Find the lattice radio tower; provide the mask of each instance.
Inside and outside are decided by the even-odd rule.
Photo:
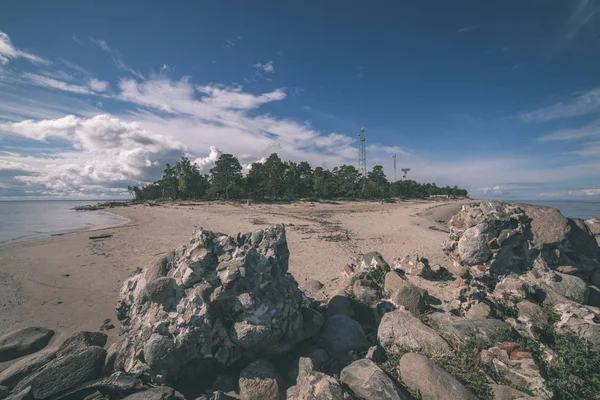
[[[366,150],[365,143],[366,139],[365,134],[365,129],[363,127],[358,134],[360,138],[359,148],[358,167],[359,172],[363,177],[367,177],[366,154]]]
[[[397,157],[395,153],[392,155],[393,163],[393,182],[396,182],[397,178],[396,179],[397,173],[396,175],[397,170],[396,165],[396,157]]]

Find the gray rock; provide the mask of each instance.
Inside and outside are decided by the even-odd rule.
[[[555,272],[555,279],[546,281],[546,284],[553,290],[560,295],[581,304],[587,304],[588,289],[586,283],[580,278],[576,276]]]
[[[481,319],[485,319],[489,317],[491,311],[491,307],[485,303],[481,302],[479,303],[473,304],[465,314],[465,318],[475,320]]]
[[[238,378],[232,375],[218,375],[213,382],[211,386],[211,391],[221,391],[226,393],[229,392],[236,392],[238,389],[237,384],[238,386]]]
[[[227,368],[243,359],[252,360],[258,354],[269,356],[287,352],[318,329],[318,315],[303,309],[303,295],[292,275],[288,273],[289,255],[284,225],[277,225],[270,228],[232,237],[219,233],[202,230],[195,232],[187,245],[175,251],[166,277],[158,277],[149,283],[143,272],[127,280],[122,287],[118,308],[123,324],[123,336],[116,355],[115,368],[136,376],[141,376],[155,383],[168,385],[177,379],[185,366],[196,365],[203,370],[214,363]]]
[[[353,291],[354,295],[359,302],[366,304],[372,304],[378,301],[381,297],[380,291],[378,285],[374,282],[370,280],[364,279],[357,279],[353,285]]]
[[[402,270],[407,275],[419,276],[425,279],[432,279],[435,275],[429,265],[421,260],[418,255],[414,257],[408,255],[402,258],[398,258],[394,259],[393,264],[393,268]]]
[[[520,391],[509,386],[504,385],[490,384],[490,387],[492,391],[494,400],[534,400],[540,398],[533,397],[526,394]]]
[[[585,222],[581,219],[569,219],[569,224],[571,228],[568,239],[571,246],[571,250],[579,256],[584,255],[588,257],[595,258],[598,256],[599,249],[594,236],[590,231]]]
[[[37,353],[28,356],[14,363],[0,373],[0,385],[8,387],[9,389],[13,389],[21,380],[30,375],[42,366],[55,358],[57,349],[47,349]]]
[[[373,361],[367,359],[363,359],[354,362],[342,370],[340,376],[341,381],[351,389],[357,396],[367,399],[379,399],[402,400],[407,399],[396,387],[392,381]]]
[[[12,360],[38,351],[44,348],[50,341],[54,335],[54,331],[45,328],[37,327],[28,327],[12,332],[0,337],[0,362]]]
[[[10,389],[4,386],[0,386],[0,400],[6,398],[10,393]]]
[[[292,367],[288,371],[288,377],[290,381],[294,382],[297,380],[299,371],[298,372],[298,367],[300,359],[303,358],[309,359],[314,367],[314,368],[318,369],[322,367],[330,359],[329,355],[327,351],[319,347],[311,345],[308,345],[300,348],[297,354],[298,355],[297,362],[293,363]]]
[[[408,353],[402,356],[399,366],[399,371],[402,381],[410,388],[420,394],[422,400],[477,400],[477,397],[472,393],[450,374],[421,354]]]
[[[327,305],[326,314],[327,318],[337,314],[341,314],[346,316],[350,318],[354,317],[354,311],[351,303],[349,299],[342,295],[334,295],[329,301]]]
[[[107,341],[107,335],[100,332],[89,332],[81,331],[83,332],[78,332],[67,338],[58,348],[57,357],[61,357],[74,354],[82,351],[89,347],[93,346],[104,347]]]
[[[243,400],[255,400],[259,399],[270,400],[278,400],[282,398],[284,391],[281,379],[274,365],[268,361],[263,359],[258,359],[250,364],[242,370],[239,381],[240,397]]]
[[[103,370],[103,375],[110,375],[114,369],[117,353],[118,347],[117,343],[113,343],[108,349]]]
[[[82,399],[95,393],[100,393],[101,399],[110,398],[121,398],[149,388],[140,379],[118,372],[110,376],[83,383],[75,388],[54,397],[53,400],[67,400]]]
[[[396,308],[393,303],[389,302],[390,301],[383,300],[376,304],[373,310],[376,325],[377,325],[381,322],[381,318],[388,312],[394,311]]]
[[[458,242],[458,254],[463,264],[469,266],[478,265],[484,263],[490,259],[492,255],[492,253],[487,244],[488,242],[494,235],[493,231],[487,223],[482,223],[466,230]]]
[[[422,323],[419,319],[414,317],[409,311],[397,310],[384,315],[378,329],[378,340],[381,346],[389,353],[397,353],[407,351],[421,352],[431,356],[438,356],[452,353],[451,349],[447,342],[438,335],[434,330]]]
[[[566,240],[571,228],[567,219],[555,208],[531,205],[523,204],[518,204],[519,207],[524,210],[526,214],[531,220],[531,229],[533,236],[533,244],[535,248],[539,250],[558,245]]]
[[[31,387],[28,387],[18,392],[13,393],[13,394],[6,398],[6,400],[33,400],[33,397]]]
[[[548,318],[542,308],[538,305],[532,302],[525,300],[517,304],[518,315],[519,319],[524,320],[526,319],[531,321],[535,326],[540,327],[544,326],[548,324]]]
[[[333,357],[346,355],[350,351],[367,351],[369,344],[363,330],[359,323],[342,314],[337,314],[328,318],[325,322],[322,330],[318,337],[318,343],[323,348]]]
[[[593,272],[590,279],[591,284],[596,286],[599,287],[600,287],[600,270],[597,270]],[[600,241],[599,244],[600,246]]]
[[[389,294],[390,294],[402,287],[402,286],[407,280],[401,276],[398,272],[394,271],[389,271],[391,272],[386,273],[384,283],[384,291]]]
[[[289,388],[287,392],[287,400],[344,400],[344,395],[343,390],[337,381],[331,377],[320,372],[315,371],[311,360],[306,358],[300,358],[298,365],[299,374],[295,386]]]
[[[375,346],[371,346],[368,350],[366,356],[366,358],[376,363],[384,362],[387,358],[387,356],[384,349],[381,346],[377,345]]]
[[[427,306],[425,300],[428,294],[426,290],[420,288],[407,281],[403,281],[398,284],[398,288],[391,294],[391,301],[397,308],[403,307],[414,314],[418,315],[424,312]]]
[[[596,236],[600,236],[600,218],[595,217],[584,221],[587,226],[591,234]]]
[[[477,338],[491,342],[500,335],[511,329],[510,325],[500,320],[494,319],[488,319],[472,320],[441,313],[434,313],[428,316],[428,321],[436,330],[450,335],[454,335],[463,341],[473,338]]]
[[[303,318],[303,332],[302,336],[306,339],[310,338],[317,334],[320,330],[324,322],[324,316],[319,312],[310,308],[303,307],[301,310],[301,314]]]
[[[45,399],[55,395],[69,390],[87,381],[95,379],[99,377],[103,368],[106,354],[105,350],[99,347],[89,347],[80,353],[74,354],[50,361],[32,375],[23,380],[13,389],[18,392],[24,389],[28,386],[31,386],[33,395],[35,399]]]
[[[594,286],[588,286],[588,297],[587,304],[594,307],[600,307],[600,290],[598,287]]]
[[[154,388],[127,396],[124,400],[171,400],[175,399],[175,390],[169,387],[163,386],[158,387]]]

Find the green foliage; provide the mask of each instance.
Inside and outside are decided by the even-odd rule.
[[[548,388],[552,390],[554,394],[554,398],[567,400],[586,399],[600,399],[600,351],[593,349],[589,343],[580,339],[574,334],[569,334],[565,335],[558,335],[552,348],[558,357],[547,367],[547,372],[548,378],[547,382]]]
[[[197,165],[184,156],[173,166],[166,164],[162,178],[141,188],[137,186],[129,187],[129,191],[136,200],[153,200],[161,198],[180,200],[248,198],[259,201],[268,200],[280,200],[311,199],[315,201],[337,199],[353,200],[362,199],[370,199],[385,200],[391,197],[413,198],[439,194],[447,194],[453,196],[466,196],[467,191],[453,187],[439,188],[434,184],[419,184],[413,181],[388,182],[381,165],[375,165],[365,178],[353,165],[341,165],[330,170],[320,167],[312,168],[308,162],[283,162],[276,153],[272,153],[264,162],[256,162],[251,165],[245,178],[242,173],[242,167],[237,158],[230,154],[222,154],[210,171],[210,175],[202,175]]]

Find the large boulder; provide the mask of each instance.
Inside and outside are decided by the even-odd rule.
[[[377,302],[381,297],[379,286],[374,282],[370,280],[364,279],[357,279],[354,283],[352,289],[354,295],[358,301],[364,304],[372,304]]]
[[[506,385],[490,384],[490,388],[491,388],[494,400],[539,400],[540,398],[533,397],[526,394],[518,390]]]
[[[264,356],[284,353],[317,331],[319,322],[312,312],[303,311],[303,297],[297,283],[288,271],[289,253],[283,224],[233,237],[200,229],[193,235],[188,245],[174,251],[172,259],[165,261],[166,276],[161,276],[164,270],[151,275],[160,277],[148,282],[148,276],[143,272],[124,282],[117,308],[123,324],[123,338],[118,348],[115,367],[131,374],[147,376],[156,383],[169,384],[188,365],[210,365],[215,363],[226,368],[241,359],[254,359],[258,353]]]
[[[342,314],[337,314],[330,317],[326,320],[318,337],[318,343],[323,348],[333,357],[344,356],[350,351],[365,351],[370,347],[362,328],[358,322]]]
[[[0,362],[3,362],[11,360],[36,352],[44,348],[50,341],[54,335],[54,331],[49,329],[38,327],[28,327],[12,332],[0,337]]]
[[[379,326],[377,335],[379,343],[387,352],[398,353],[408,351],[420,352],[432,356],[438,356],[450,354],[452,350],[446,341],[439,336],[435,331],[423,323],[409,312],[401,310],[386,313],[383,317]]]
[[[555,272],[554,278],[547,281],[546,285],[552,289],[553,291],[566,298],[581,304],[586,304],[588,296],[588,288],[585,282],[580,278],[576,276]]]
[[[594,217],[587,220],[585,220],[585,225],[586,223],[588,229],[592,235],[599,236],[600,236],[600,218],[598,217]]]
[[[398,369],[402,380],[406,385],[414,391],[419,393],[422,400],[477,400],[477,397],[452,376],[443,369],[422,355],[413,353],[408,353],[402,356]]]
[[[8,387],[9,389],[13,389],[21,380],[30,375],[44,365],[55,358],[56,358],[57,348],[47,349],[37,353],[32,354],[14,363],[0,373],[0,385]]]
[[[352,363],[341,371],[340,380],[347,386],[357,395],[365,399],[378,399],[401,400],[408,399],[397,388],[390,378],[372,361],[368,359],[362,359]]]
[[[339,383],[333,378],[320,372],[315,371],[312,360],[308,358],[300,358],[298,366],[299,371],[295,386],[290,387],[287,392],[287,400],[344,400],[344,393]]]
[[[338,294],[330,298],[327,304],[326,315],[327,318],[337,314],[341,314],[346,316],[350,318],[354,317],[354,310],[350,301],[346,296]]]
[[[486,223],[482,223],[466,230],[458,242],[458,254],[463,264],[469,266],[478,265],[487,262],[492,257],[492,253],[487,244],[495,235],[495,233],[491,227]]]
[[[448,314],[438,313],[434,313],[428,316],[428,322],[438,331],[449,335],[456,336],[459,340],[464,341],[471,339],[476,338],[490,342],[494,341],[497,337],[505,333],[511,329],[510,325],[500,320],[494,319],[479,319],[475,320],[458,317]]]
[[[107,340],[107,335],[100,332],[91,332],[81,331],[83,332],[78,332],[67,338],[59,347],[56,356],[61,357],[80,352],[91,346],[105,347]]]
[[[35,399],[46,399],[74,388],[83,383],[98,378],[101,374],[105,359],[106,351],[100,347],[89,347],[81,352],[53,360],[47,363],[33,374],[24,379],[15,387],[14,392],[19,392],[31,385],[31,391]]]
[[[560,211],[554,208],[527,204],[518,204],[519,207],[524,210],[526,214],[531,220],[530,226],[533,235],[532,244],[539,250],[556,246],[565,241],[570,233],[571,229],[568,219],[563,216]]]
[[[239,381],[240,397],[243,400],[254,400],[258,399],[271,400],[278,400],[282,398],[284,392],[281,378],[273,364],[266,360],[262,359],[257,359],[242,370]]]

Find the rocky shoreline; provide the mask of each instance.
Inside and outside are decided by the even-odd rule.
[[[123,283],[116,313],[123,324],[119,341],[105,350],[106,334],[93,332],[77,332],[57,347],[45,348],[54,332],[41,328],[29,328],[0,337],[0,360],[20,359],[0,373],[0,398],[17,399],[303,399],[499,399],[600,398],[600,247],[600,220],[568,219],[552,208],[487,201],[465,205],[449,222],[449,238],[442,244],[449,261],[445,266],[431,265],[423,255],[401,254],[389,264],[377,251],[359,256],[355,264],[340,268],[347,290],[327,295],[318,281],[303,282],[302,289],[288,271],[289,255],[285,228],[282,224],[235,237],[199,229],[188,243],[157,260]]]

